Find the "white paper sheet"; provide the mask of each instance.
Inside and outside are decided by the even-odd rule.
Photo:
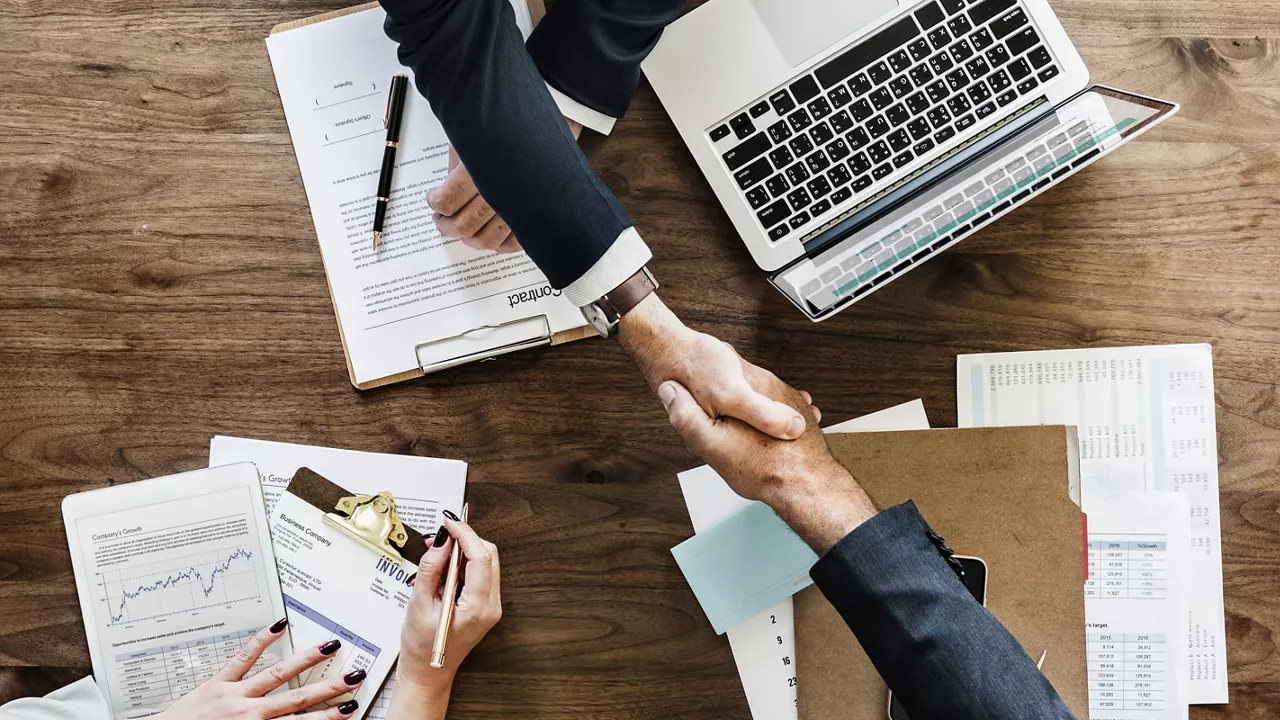
[[[1210,345],[1174,345],[959,356],[957,377],[958,419],[961,427],[1065,424],[1079,426],[1082,488],[1086,502],[1091,491],[1177,492],[1185,496],[1191,506],[1191,544],[1186,623],[1183,636],[1190,660],[1186,701],[1192,704],[1228,702],[1215,414],[1211,349]]]
[[[753,720],[795,720],[797,700],[793,659],[795,643],[793,601],[789,598],[727,632],[728,637]],[[703,531],[742,510],[751,502],[733,492],[718,474],[707,465],[678,474],[695,533]],[[922,402],[918,399],[827,428],[823,432],[850,432],[928,429],[929,425]]]
[[[385,490],[392,493],[403,522],[425,535],[433,534],[439,526],[439,512],[444,509],[460,513],[464,495],[467,465],[462,461],[375,453],[221,436],[217,436],[211,441],[210,466],[217,466],[237,462],[253,462],[258,470],[268,511],[272,511],[292,476],[300,467],[307,467],[354,493],[370,494]],[[393,677],[374,700],[366,717],[370,720],[384,720],[394,686]]]
[[[372,247],[372,217],[385,139],[383,123],[389,83],[394,74],[412,74],[398,62],[396,46],[383,32],[384,11],[377,8],[269,36],[267,45],[316,230],[335,306],[356,382],[365,383],[419,367],[417,346],[482,328],[546,313],[552,333],[585,325],[580,312],[550,288],[545,277],[524,253],[502,255],[468,248],[459,241],[443,239],[436,230],[425,193],[442,182],[447,174],[448,140],[425,99],[412,86],[408,92],[384,239],[377,252]],[[527,5],[515,0],[516,18],[526,36],[531,30]]]
[[[335,483],[355,493],[371,494],[386,490],[395,497],[399,516],[404,523],[425,535],[435,532],[439,525],[439,512],[445,508],[460,513],[465,487],[467,465],[462,461],[414,456],[376,453],[216,435],[210,443],[210,467],[239,462],[252,462],[258,468],[268,515],[298,468],[307,467]]]
[[[1089,683],[1089,720],[1187,720],[1188,706],[1184,696],[1188,666],[1182,635],[1187,560],[1190,553],[1190,508],[1185,498],[1177,493],[1146,493],[1094,491],[1087,496],[1089,579],[1085,582],[1087,656]]]
[[[401,558],[389,559],[373,552],[325,523],[326,509],[313,506],[286,489],[277,502],[271,518],[271,532],[289,624],[289,634],[296,648],[315,648],[337,639],[342,645],[326,660],[298,675],[299,685],[327,684],[358,670],[366,670],[368,679],[355,691],[326,701],[310,709],[316,712],[354,699],[360,705],[350,720],[362,720],[376,704],[376,696],[398,659],[401,631],[412,590],[409,581],[416,569],[415,562]]]

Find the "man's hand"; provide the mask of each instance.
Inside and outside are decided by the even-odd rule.
[[[433,218],[441,234],[447,237],[460,238],[464,244],[472,248],[507,253],[517,252],[522,248],[508,226],[496,213],[480,194],[473,180],[451,145],[448,163],[449,173],[444,183],[428,192],[428,202],[434,213]],[[567,120],[573,136],[578,139],[583,127],[575,121]]]
[[[708,417],[734,417],[769,435],[784,440],[798,438],[805,432],[806,418],[792,406],[763,394],[763,390],[777,380],[772,374],[740,358],[731,346],[713,337],[687,328],[662,302],[655,294],[651,294],[624,316],[619,325],[619,339],[655,391],[664,381],[675,380],[687,388]],[[816,407],[811,409],[818,418]]]
[[[820,555],[859,525],[878,513],[870,500],[849,472],[834,459],[818,426],[818,416],[808,394],[791,388],[767,371],[767,380],[759,390],[808,415],[807,430],[795,441],[782,441],[766,436],[735,419],[711,416],[681,383],[667,380],[657,389],[672,424],[692,451],[701,456],[739,495],[767,503]]]

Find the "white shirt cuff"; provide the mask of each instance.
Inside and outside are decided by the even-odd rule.
[[[652,258],[652,254],[633,226],[622,232],[610,248],[595,263],[589,270],[563,290],[563,296],[577,307],[582,307],[596,301],[619,286],[643,267]]]
[[[567,96],[548,84],[548,89],[563,116],[580,124],[587,128],[604,135],[610,134],[614,126],[616,119],[586,106]]]

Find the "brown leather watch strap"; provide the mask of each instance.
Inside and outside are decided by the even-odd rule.
[[[657,289],[657,284],[643,266],[642,268],[616,288],[605,295],[601,300],[607,302],[616,317],[620,318],[642,301],[646,297]]]

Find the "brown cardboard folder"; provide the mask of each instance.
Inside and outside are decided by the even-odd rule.
[[[829,435],[827,439],[836,458],[848,468],[878,506],[885,508],[913,499],[924,517],[958,554],[981,557],[988,565],[987,608],[1005,625],[1034,660],[1048,649],[1043,671],[1067,705],[1081,718],[1088,717],[1083,577],[1083,527],[1080,507],[1069,498],[1068,486],[1078,487],[1076,429],[1062,426],[958,429]],[[884,720],[887,716],[887,688],[844,622],[815,586],[795,595],[797,693],[800,720]]]

